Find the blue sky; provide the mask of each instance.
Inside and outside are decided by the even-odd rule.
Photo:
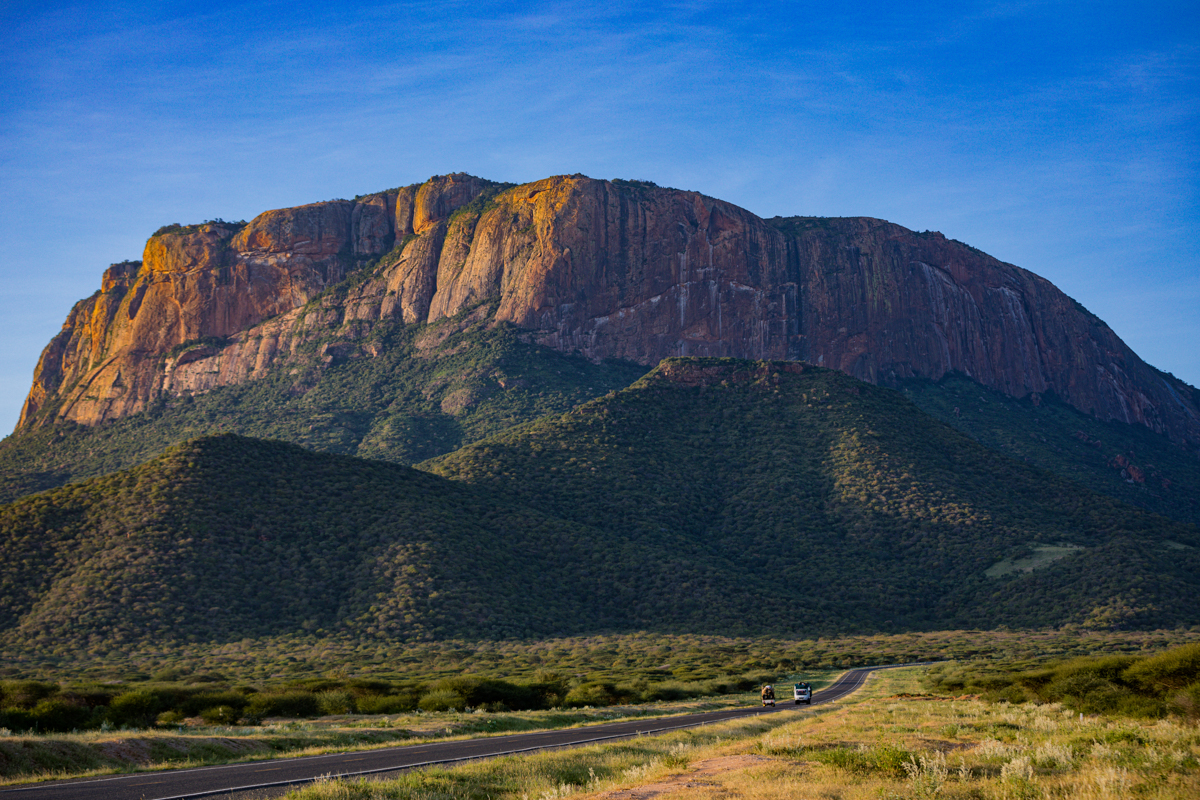
[[[955,3],[302,3],[117,3],[9,2],[0,9],[0,320],[0,431],[13,427],[39,355],[75,301],[94,292],[108,263],[140,257],[146,237],[162,224],[251,217],[262,210],[381,190],[454,170],[518,183],[563,173],[643,179],[725,198],[760,215],[868,215],[941,232],[1045,276],[1106,321],[1147,361],[1195,384],[1200,383],[1200,18],[1190,3],[959,2]]]

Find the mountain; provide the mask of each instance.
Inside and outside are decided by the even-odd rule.
[[[520,332],[508,324],[491,325],[469,313],[428,325],[376,324],[362,344],[376,355],[325,361],[318,356],[319,344],[298,349],[294,368],[274,368],[255,380],[177,397],[161,395],[141,412],[90,427],[63,420],[51,426],[28,426],[0,443],[0,503],[76,480],[128,468],[148,460],[172,445],[200,436],[226,432],[291,442],[319,451],[360,456],[409,465],[548,413],[561,413],[591,398],[626,386],[646,372],[646,368],[626,362],[596,362],[521,341]]]
[[[1197,624],[1200,531],[1080,489],[1078,485],[994,453],[921,411],[900,393],[800,363],[670,358],[629,388],[513,428],[413,468],[230,435],[196,439],[136,467],[0,505],[0,643],[7,651],[59,652],[63,656],[174,641],[228,642],[312,630],[361,640],[526,637],[636,630],[791,635],[1001,626],[1147,628]]]
[[[21,429],[61,420],[91,425],[128,417],[166,398],[194,395],[259,379],[275,368],[305,372],[295,391],[304,392],[325,368],[342,360],[380,358],[373,331],[382,323],[416,325],[476,312],[479,321],[513,324],[527,341],[597,361],[616,358],[651,366],[665,357],[685,355],[804,360],[880,384],[957,372],[1014,398],[1052,393],[1063,402],[1096,418],[1142,425],[1197,453],[1200,449],[1200,401],[1194,388],[1145,364],[1106,325],[1046,280],[935,233],[920,233],[870,218],[758,218],[746,210],[704,195],[632,181],[597,181],[575,174],[512,187],[457,173],[367,196],[262,213],[248,224],[217,221],[195,226],[168,226],[149,238],[141,261],[114,265],[104,275],[100,291],[78,304],[42,355],[20,420]]]
[[[569,521],[605,529],[636,542],[669,538],[675,568],[698,570],[680,594],[656,593],[653,584],[636,593],[640,603],[668,603],[673,595],[688,606],[698,626],[714,599],[698,565],[722,562],[741,575],[770,626],[802,626],[814,615],[844,630],[870,624],[880,629],[1062,625],[1153,627],[1191,623],[1200,564],[1200,531],[1083,490],[1078,484],[998,455],[922,412],[895,391],[856,381],[834,371],[789,362],[742,362],[718,359],[668,359],[629,389],[587,404],[559,418],[546,417],[425,463],[424,469],[494,491]]]
[[[9,647],[106,649],[147,641],[231,641],[290,632],[340,630],[362,636],[445,637],[453,633],[497,637],[551,632],[586,619],[585,596],[560,594],[560,581],[574,581],[591,558],[586,531],[437,477],[396,465],[312,452],[294,445],[224,435],[193,440],[133,469],[82,482],[0,507],[0,639]],[[559,580],[531,587],[526,575],[553,573]]]
[[[1061,401],[1052,393],[1018,399],[982,386],[961,374],[951,373],[936,382],[925,379],[908,379],[899,384],[905,394],[921,409],[995,451],[1081,484],[1090,490],[1186,523],[1200,524],[1200,458],[1143,426],[1098,420]]]

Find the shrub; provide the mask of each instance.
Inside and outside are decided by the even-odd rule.
[[[317,703],[320,714],[325,715],[334,715],[355,713],[355,703],[350,693],[343,691],[330,690],[321,692],[317,696]]]
[[[289,691],[280,693],[262,693],[254,695],[250,700],[245,710],[247,715],[257,718],[272,716],[287,717],[313,717],[319,714],[318,698],[310,692],[302,691]]]
[[[61,698],[49,698],[40,701],[32,711],[31,716],[38,730],[45,731],[65,731],[86,727],[92,716],[91,710],[84,705],[73,703]]]
[[[405,693],[404,695],[368,695],[357,698],[356,703],[359,712],[365,714],[393,714],[414,711],[417,707],[417,698]]]
[[[214,725],[232,725],[236,723],[241,715],[239,710],[227,705],[220,705],[207,708],[202,711],[200,716],[206,723]]]
[[[1200,643],[1194,643],[1172,649],[1154,656],[1139,660],[1125,669],[1122,677],[1125,681],[1145,691],[1163,694],[1174,691],[1178,691],[1200,679]]]
[[[460,694],[450,689],[440,689],[428,693],[419,700],[418,707],[424,711],[437,711],[464,710],[468,705],[467,700]]]
[[[388,694],[391,693],[394,687],[391,682],[384,680],[360,679],[355,679],[345,683],[345,688],[350,691],[356,696]]]
[[[250,699],[244,694],[237,691],[230,690],[228,691],[207,691],[193,695],[180,702],[171,704],[189,716],[201,715],[205,709],[220,706],[228,706],[240,711],[248,705]]]
[[[32,709],[39,701],[48,697],[57,692],[59,687],[54,684],[31,681],[13,681],[0,683],[0,707],[8,709]]]
[[[35,722],[34,717],[31,711],[20,709],[11,709],[11,710],[0,712],[0,727],[19,732],[30,730],[35,728]]]
[[[118,695],[109,705],[107,715],[108,722],[114,726],[147,727],[153,723],[159,713],[165,710],[162,699],[156,692],[149,690],[138,690]]]
[[[1168,707],[1171,712],[1178,714],[1194,722],[1200,719],[1200,682],[1196,682],[1174,694],[1169,703]]]
[[[170,727],[178,725],[184,721],[185,717],[183,713],[177,710],[171,710],[160,713],[156,719],[156,725],[164,727]]]
[[[429,686],[429,692],[449,691],[463,698],[467,706],[472,707],[503,706],[512,710],[523,710],[539,708],[543,705],[543,695],[535,688],[530,686],[514,684],[504,680],[479,678],[474,676],[458,676],[439,680]]]
[[[671,685],[662,685],[648,688],[642,694],[642,699],[648,702],[659,701],[673,701],[685,699],[690,694],[680,687]]]
[[[572,688],[565,698],[563,703],[566,707],[599,706],[611,705],[616,702],[617,696],[616,688],[612,683],[598,682],[588,682]]]

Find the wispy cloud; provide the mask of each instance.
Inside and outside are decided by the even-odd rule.
[[[561,172],[646,178],[722,196],[764,215],[797,213],[883,216],[913,227],[938,229],[1048,276],[1105,318],[1123,313],[1120,299],[1132,283],[1165,308],[1159,328],[1198,330],[1200,313],[1168,300],[1186,295],[1200,270],[1192,240],[1200,212],[1200,42],[1195,31],[1171,22],[1172,4],[1143,10],[1107,2],[1085,18],[1050,2],[977,2],[946,8],[876,3],[842,8],[780,4],[577,2],[523,4],[488,2],[145,4],[125,3],[9,4],[0,14],[7,26],[0,52],[0,239],[6,243],[5,284],[38,298],[42,342],[56,330],[71,301],[90,292],[107,261],[137,256],[146,235],[163,223],[249,216],[263,209],[370,191],[459,168],[504,180],[530,180]],[[18,387],[0,399],[0,424],[24,391],[37,353],[24,348],[0,361],[0,384]],[[10,334],[19,314],[8,298],[0,298],[0,325]],[[1200,353],[1170,369],[1200,383]],[[1155,340],[1140,329],[1129,335],[1135,350]]]

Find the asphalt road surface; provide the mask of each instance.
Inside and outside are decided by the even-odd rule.
[[[282,794],[289,787],[311,782],[323,776],[347,777],[385,774],[419,767],[580,745],[665,732],[762,714],[781,713],[807,707],[794,705],[786,686],[775,708],[755,706],[735,709],[592,725],[585,727],[406,746],[187,769],[156,771],[110,777],[50,782],[0,791],[0,800],[165,800],[236,795],[261,797]],[[813,693],[812,705],[834,702],[858,689],[871,671],[885,667],[869,667],[847,671],[830,686]]]

